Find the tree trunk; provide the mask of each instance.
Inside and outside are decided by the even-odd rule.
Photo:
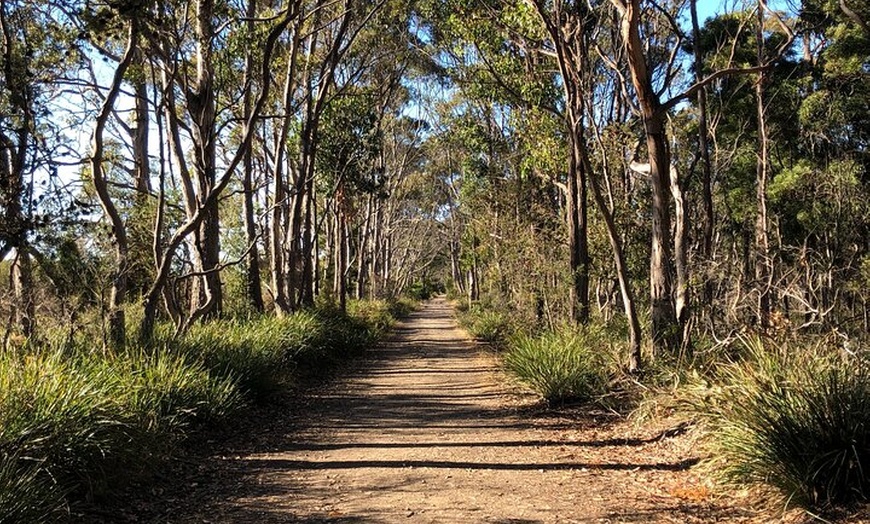
[[[712,189],[712,164],[710,156],[707,93],[707,89],[704,87],[698,90],[696,103],[698,108],[698,141],[701,158],[702,176],[703,228],[701,248],[702,259],[706,262],[711,262],[713,255],[713,241],[715,220]],[[697,0],[690,0],[690,11],[692,26],[694,58],[693,68],[696,83],[703,79],[703,61],[700,44],[700,32],[697,11]],[[709,307],[713,300],[713,282],[709,279],[705,279],[703,291],[703,305]]]
[[[614,219],[613,212],[608,205],[596,177],[590,176],[589,178],[594,200],[604,219],[613,255],[615,268],[620,288],[624,311],[629,327],[628,369],[632,372],[638,371],[642,364],[641,345],[642,333],[636,306],[636,302],[624,253],[622,241]],[[589,169],[591,175],[591,164],[588,155],[584,155],[584,163]]]
[[[383,214],[383,199],[377,195],[374,200],[375,206],[375,218],[371,254],[372,257],[368,279],[371,287],[371,297],[376,298],[380,297],[382,288],[380,277],[381,273],[383,248],[382,250],[384,221]]]
[[[347,287],[348,247],[348,229],[344,185],[345,184],[341,183],[336,194],[336,248],[335,290],[339,303],[340,311],[346,311]]]
[[[363,224],[360,231],[360,236],[357,257],[357,269],[356,298],[361,301],[365,296],[365,292],[367,284],[367,275],[370,258],[370,252],[369,247],[371,243],[373,215],[373,203],[375,196],[371,193],[367,199],[365,216]]]
[[[308,178],[305,200],[305,209],[304,232],[302,240],[302,269],[301,273],[302,279],[301,294],[301,298],[300,302],[303,307],[310,307],[314,305],[314,273],[313,269],[315,253],[313,247],[316,243],[317,230],[314,226],[315,221],[313,201],[316,198],[314,184],[314,174],[312,170],[312,175]]]
[[[661,115],[656,114],[645,120],[649,153],[652,196],[652,222],[650,276],[650,290],[653,346],[656,351],[677,349],[680,345],[681,330],[678,325],[672,296],[671,269],[671,239],[669,199],[669,153]]]
[[[652,84],[639,31],[641,9],[639,0],[615,1],[622,14],[621,31],[633,84],[637,95],[644,125],[650,168],[650,181],[652,197],[652,219],[650,273],[650,289],[652,328],[653,351],[674,350],[680,346],[681,332],[677,322],[673,301],[671,279],[671,247],[669,187],[670,155],[665,128],[665,114]]]
[[[675,311],[677,319],[685,334],[690,312],[688,253],[688,233],[689,229],[688,216],[683,195],[683,191],[678,171],[673,164],[670,169],[670,183],[671,193],[675,204],[674,211],[674,250],[676,275],[675,298]]]
[[[768,144],[765,109],[765,90],[764,85],[766,78],[766,72],[760,71],[755,87],[756,103],[758,149],[756,171],[756,210],[754,267],[755,285],[759,293],[757,308],[757,314],[759,325],[763,330],[770,327],[770,307],[771,303],[769,285],[772,272],[770,265],[766,192],[767,186],[769,162],[768,155]],[[765,61],[764,52],[764,6],[759,2],[757,9],[756,44],[758,65],[762,65]]]
[[[126,341],[126,330],[124,304],[126,300],[128,274],[128,244],[126,226],[109,193],[107,180],[103,170],[103,156],[104,148],[103,133],[122,85],[124,75],[132,61],[136,48],[137,31],[136,22],[132,21],[129,29],[127,48],[114,74],[112,83],[95,122],[91,143],[91,168],[94,187],[104,212],[111,226],[111,232],[115,248],[115,265],[113,269],[112,286],[108,308],[109,338],[110,345],[115,348],[122,348]]]
[[[290,207],[293,201],[287,191],[287,182],[285,178],[285,165],[291,160],[286,152],[289,132],[294,123],[294,116],[291,110],[296,82],[301,40],[301,16],[300,21],[296,23],[290,47],[283,94],[283,105],[285,112],[275,146],[275,171],[273,184],[270,239],[271,251],[271,283],[276,312],[279,316],[291,311],[291,299],[288,295],[289,283],[287,254],[289,250]],[[288,167],[286,171],[288,174],[296,171]]]
[[[260,265],[254,206],[253,173],[253,140],[245,148],[243,163],[243,177],[242,181],[243,199],[243,211],[246,236],[246,242],[250,248],[245,262],[245,291],[247,302],[254,311],[262,312],[264,308],[260,270]],[[245,58],[245,90],[243,104],[243,115],[245,122],[249,122],[252,112],[251,76],[255,67],[251,50],[247,50]],[[256,0],[249,0],[247,6],[247,30],[252,35],[255,29],[253,19],[256,15]]]
[[[220,261],[220,225],[218,200],[209,198],[216,184],[216,124],[213,60],[214,29],[213,24],[214,0],[198,0],[196,19],[196,54],[197,74],[193,87],[187,94],[188,109],[192,120],[192,132],[194,167],[196,182],[197,207],[205,211],[195,235],[194,244],[196,271],[203,274],[193,279],[190,317],[207,316],[219,316],[222,311],[222,287],[218,268]]]
[[[536,0],[534,4],[554,43],[566,101],[565,118],[570,148],[567,185],[568,199],[567,213],[571,279],[569,314],[573,322],[585,325],[589,321],[589,265],[587,219],[587,171],[582,160],[585,148],[584,109],[584,88],[583,75],[587,74],[584,9],[580,7],[569,8],[558,3],[550,7]]]
[[[568,182],[568,210],[570,265],[571,273],[570,313],[573,321],[580,324],[588,324],[589,316],[589,265],[587,223],[586,188],[586,173],[581,161],[581,151],[583,136],[583,129],[580,120],[583,115],[577,115],[571,110],[568,117],[571,130],[569,140],[572,151],[569,165]]]
[[[135,127],[133,139],[134,179],[136,189],[138,193],[137,201],[143,202],[151,192],[149,148],[149,127],[150,121],[148,103],[149,105],[148,84],[145,80],[138,80],[135,85]],[[144,67],[144,59],[141,63]]]
[[[30,255],[23,248],[17,248],[11,269],[15,302],[15,320],[24,336],[29,337],[34,334],[36,322],[35,311],[35,304],[33,293],[32,265]]]
[[[30,80],[15,64],[18,60],[16,56],[16,45],[23,45],[14,36],[9,24],[6,0],[0,0],[0,33],[3,51],[3,87],[6,92],[4,98],[7,105],[3,108],[19,119],[16,123],[14,133],[15,141],[5,134],[7,120],[0,130],[0,197],[3,204],[2,244],[0,244],[0,260],[4,260],[11,250],[15,250],[18,261],[13,268],[13,282],[16,313],[16,320],[24,335],[28,337],[34,335],[36,323],[30,261],[28,251],[28,232],[32,226],[30,218],[25,215],[24,204],[26,195],[32,197],[32,190],[25,190],[24,178],[28,168],[28,154],[33,137],[35,116],[32,104],[33,96]],[[24,58],[24,69],[30,66],[31,54],[19,51]]]

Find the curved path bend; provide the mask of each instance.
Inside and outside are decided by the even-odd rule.
[[[491,523],[514,524],[590,522],[682,522],[747,521],[752,517],[712,502],[703,484],[689,471],[695,460],[689,437],[672,435],[659,428],[643,429],[611,417],[573,411],[549,412],[532,409],[533,399],[510,388],[492,358],[478,351],[456,324],[450,307],[444,299],[434,299],[397,326],[391,338],[373,350],[339,380],[299,401],[302,406],[290,419],[265,423],[258,440],[244,450],[226,454],[214,468],[209,496],[201,504],[191,499],[187,514],[174,522],[304,523]]]

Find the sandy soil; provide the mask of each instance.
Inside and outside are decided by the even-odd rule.
[[[295,407],[265,420],[241,442],[197,466],[198,473],[181,494],[163,495],[159,516],[135,521],[187,523],[490,523],[513,524],[551,523],[708,522],[774,522],[773,517],[753,510],[742,498],[718,494],[693,467],[699,459],[691,431],[662,422],[642,427],[609,414],[580,409],[550,411],[537,406],[535,397],[509,384],[492,357],[479,350],[456,325],[449,304],[436,298],[397,327],[393,336],[327,386],[315,389],[293,403]]]

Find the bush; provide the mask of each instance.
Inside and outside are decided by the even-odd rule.
[[[727,481],[770,485],[780,491],[786,499],[805,507],[823,508],[867,500],[868,491],[867,469],[870,465],[870,361],[867,354],[845,355],[835,348],[815,347],[786,347],[768,348],[761,341],[745,341],[746,356],[722,367],[715,387],[696,388],[692,397],[694,408],[709,429],[709,444],[713,458],[711,462]]]
[[[551,403],[570,400],[575,401],[587,401],[605,392],[608,376],[602,356],[596,347],[596,335],[590,330],[579,330],[566,328],[555,332],[547,332],[537,336],[532,336],[520,334],[512,338],[504,357],[504,362],[507,370]]]
[[[507,339],[516,331],[508,316],[504,313],[491,309],[482,307],[475,304],[465,312],[459,311],[460,315],[459,319],[461,324],[465,327],[472,336],[481,341],[491,344],[497,348],[501,348],[507,343]]]

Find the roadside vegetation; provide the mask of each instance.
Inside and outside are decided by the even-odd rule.
[[[268,402],[274,395],[289,392],[305,374],[320,373],[360,352],[384,334],[398,314],[406,313],[412,304],[407,301],[351,301],[346,315],[329,304],[281,317],[264,317],[247,320],[218,320],[199,325],[182,337],[157,340],[150,346],[131,345],[120,351],[105,351],[88,343],[84,335],[71,343],[29,343],[18,349],[0,354],[0,523],[53,522],[66,518],[71,501],[107,495],[133,480],[145,481],[167,462],[190,432],[228,423],[252,404]]]
[[[797,507],[834,514],[867,501],[870,488],[866,471],[870,460],[870,354],[861,344],[843,345],[841,338],[828,336],[776,337],[742,334],[719,344],[697,345],[691,354],[658,359],[641,374],[626,375],[618,355],[624,354],[618,337],[594,326],[530,329],[510,320],[510,314],[457,303],[458,317],[467,331],[498,354],[507,373],[556,409],[565,404],[584,403],[622,412],[626,416],[646,419],[664,416],[694,426],[703,448],[703,468],[713,478],[735,487],[756,486],[782,509]],[[494,331],[511,334],[492,337]]]

